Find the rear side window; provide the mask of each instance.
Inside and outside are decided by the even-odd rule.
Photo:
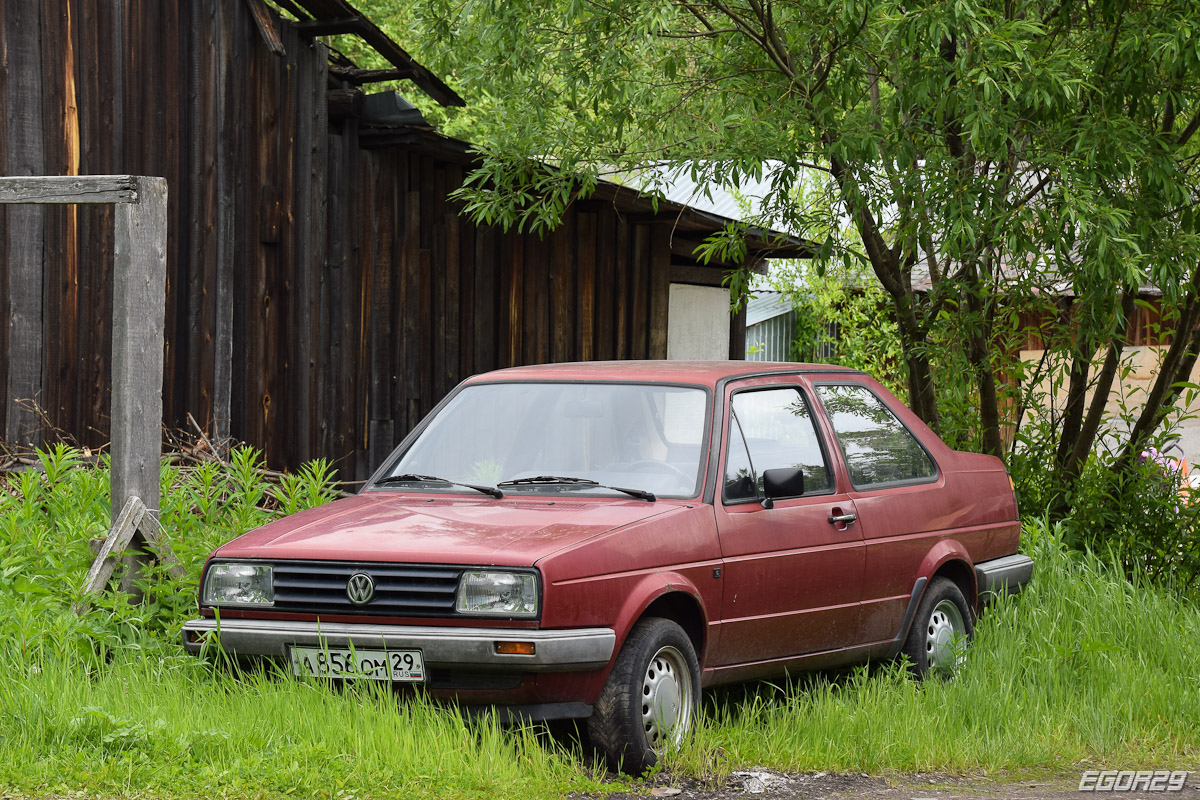
[[[829,492],[833,486],[808,404],[795,388],[739,392],[733,398],[723,496],[725,500],[734,502],[764,497],[762,472],[775,468],[800,468],[804,475],[805,495]]]
[[[861,385],[819,385],[816,390],[838,440],[852,484],[858,489],[890,484],[930,481],[937,477],[937,467],[924,448],[894,414],[873,392]]]

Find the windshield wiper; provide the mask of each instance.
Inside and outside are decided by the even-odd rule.
[[[593,480],[583,478],[564,476],[539,476],[502,481],[497,484],[498,487],[551,485],[574,486],[605,489],[624,493],[637,498],[653,502],[657,499],[651,491],[603,485]]]
[[[504,497],[503,493],[498,487],[457,482],[440,477],[408,473],[387,476],[376,481],[375,485],[407,483],[439,483],[472,489],[499,499]]]

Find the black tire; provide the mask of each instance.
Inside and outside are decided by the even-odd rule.
[[[918,679],[923,679],[932,674],[944,678],[950,677],[963,660],[962,650],[973,638],[974,626],[973,615],[959,587],[949,579],[940,576],[933,578],[923,596],[902,651],[907,658],[913,675]]]
[[[589,739],[604,755],[610,768],[636,777],[657,763],[658,751],[681,741],[688,731],[700,697],[700,674],[698,660],[689,637],[679,625],[669,619],[650,617],[637,622],[627,638],[587,723]]]

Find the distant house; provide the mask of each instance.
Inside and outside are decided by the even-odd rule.
[[[406,79],[432,101],[454,105],[462,100],[344,0],[288,0],[299,21],[283,21],[260,0],[5,0],[0,5],[0,110],[0,172],[7,175],[124,173],[165,176],[169,187],[168,285],[163,424],[183,429],[190,412],[208,431],[260,446],[273,466],[287,467],[320,455],[334,461],[344,478],[362,478],[461,378],[498,367],[552,361],[678,357],[742,357],[745,321],[729,315],[723,272],[740,264],[701,264],[691,255],[696,245],[731,220],[670,201],[654,206],[634,190],[610,184],[568,210],[564,224],[545,239],[473,224],[447,198],[475,163],[468,144],[442,136],[393,93],[369,93],[362,88],[380,80]],[[0,208],[0,415],[0,439],[37,444],[49,424],[94,447],[107,441],[111,334],[112,211],[101,207]],[[390,61],[394,70],[362,70],[330,52],[316,37],[332,32],[354,31]],[[749,233],[749,260],[806,254],[807,243],[763,231]],[[20,401],[35,400],[45,418]]]
[[[1137,417],[1157,377],[1161,363],[1172,342],[1171,325],[1164,325],[1164,315],[1169,321],[1173,314],[1168,308],[1165,314],[1162,292],[1154,286],[1140,286],[1137,303],[1127,326],[1127,343],[1122,352],[1122,365],[1106,403],[1105,414],[1120,430]],[[1058,323],[1049,315],[1021,314],[1022,340],[1014,343],[1015,353],[1024,363],[1026,384],[1018,387],[1022,392],[1029,392],[1043,404],[1028,410],[1027,417],[1059,417],[1064,413],[1067,399],[1067,381],[1053,372],[1055,368],[1068,369],[1065,359],[1053,360],[1047,355],[1043,336]],[[1200,462],[1200,394],[1185,389],[1170,424],[1190,462]],[[1066,312],[1075,302],[1074,293],[1064,287],[1055,292],[1060,306]],[[1188,383],[1200,386],[1200,362],[1194,367]],[[1097,351],[1097,361],[1103,359],[1105,350]],[[1089,388],[1087,397],[1089,404],[1094,392]],[[1035,384],[1027,383],[1036,377],[1042,378]]]
[[[711,184],[695,182],[688,169],[666,166],[623,178],[631,185],[657,190],[668,201],[686,206],[715,219],[760,220],[763,216],[763,199],[773,191],[769,166],[761,179],[744,178],[738,190],[733,192]],[[781,293],[760,287],[766,286],[765,276],[770,267],[765,263],[752,283],[754,296],[744,308],[746,327],[746,347],[743,355],[730,355],[756,361],[788,361],[793,359],[793,340],[796,335],[796,316],[794,310]],[[686,294],[691,303],[707,302],[715,307],[728,301],[723,293],[711,291],[706,295],[690,289],[677,291]],[[814,354],[826,358],[832,358],[832,343],[822,343]],[[670,358],[681,348],[669,347]],[[697,327],[694,336],[702,336],[702,329]],[[760,231],[761,235],[771,237],[771,231]],[[686,341],[688,336],[678,336],[676,341]],[[787,257],[786,253],[774,257]]]
[[[746,309],[746,360],[763,361],[786,361],[799,360],[820,363],[835,363],[837,344],[840,329],[838,322],[832,322],[815,341],[799,341],[797,312],[786,294],[777,291],[755,290],[755,296],[748,301]]]
[[[759,291],[747,302],[746,317],[746,360],[761,361],[792,361],[793,343],[796,336],[796,313],[790,302],[783,293],[771,291]]]

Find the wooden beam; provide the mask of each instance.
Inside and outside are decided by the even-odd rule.
[[[673,263],[670,269],[670,283],[717,287],[724,285],[725,277],[730,271],[722,267],[684,266]]]
[[[670,243],[670,252],[674,255],[678,255],[689,258],[696,258],[696,251],[701,245],[700,241],[686,238],[678,235],[672,235]]]
[[[420,64],[368,18],[360,15],[347,0],[296,0],[316,20],[321,19],[326,24],[356,17],[360,23],[354,32],[399,70],[410,70],[412,75],[406,76],[427,94],[443,106],[465,106],[465,101],[436,75]]]
[[[305,20],[309,18],[305,11],[298,6],[293,0],[273,0],[277,5],[285,10],[298,20]]]
[[[115,569],[118,559],[132,540],[147,513],[145,504],[137,497],[129,497],[123,505],[119,514],[115,517],[109,532],[86,577],[83,588],[84,594],[97,594],[105,588]],[[77,614],[85,607],[82,603],[75,606]]]
[[[111,508],[122,509],[131,497],[139,497],[153,516],[158,514],[163,409],[162,396],[166,281],[167,185],[164,178],[138,177],[133,184],[137,202],[117,205],[115,216],[115,245],[113,303],[111,430]],[[121,589],[135,596],[140,596],[134,583],[149,556],[140,542],[135,540]]]
[[[163,530],[156,517],[146,514],[138,528],[138,532],[148,545],[153,556],[161,565],[165,567],[170,575],[177,579],[184,577],[186,569],[175,554],[163,535]]]
[[[136,178],[126,175],[93,176],[0,177],[0,204],[100,204],[137,202]]]
[[[747,321],[747,303],[743,302],[737,313],[733,315],[730,321],[729,356],[730,360],[745,360],[746,355]]]
[[[292,23],[300,34],[308,38],[313,38],[318,36],[351,33],[361,33],[363,29],[363,17],[343,17],[341,18],[304,20]]]
[[[276,18],[271,12],[263,0],[246,0],[246,4],[251,12],[259,32],[271,53],[277,56],[286,56],[286,50],[281,39]]]
[[[414,71],[410,69],[360,69],[356,68],[342,69],[331,67],[330,73],[338,78],[355,86],[359,86],[371,83],[410,79],[415,75]]]
[[[338,120],[352,117],[356,118],[361,116],[365,100],[365,96],[360,89],[333,89],[326,92],[327,120]]]
[[[139,535],[149,543],[158,559],[174,578],[183,578],[186,570],[162,535],[161,527],[138,496],[131,496],[125,503],[120,514],[114,519],[108,534],[102,542],[84,582],[83,595],[94,595],[102,592],[111,578],[121,557],[135,537]],[[87,600],[83,599],[74,606],[75,613],[82,613],[87,607]]]
[[[667,350],[670,283],[670,231],[664,226],[652,226],[650,230],[651,236],[650,281],[650,318],[649,359],[667,359]]]

